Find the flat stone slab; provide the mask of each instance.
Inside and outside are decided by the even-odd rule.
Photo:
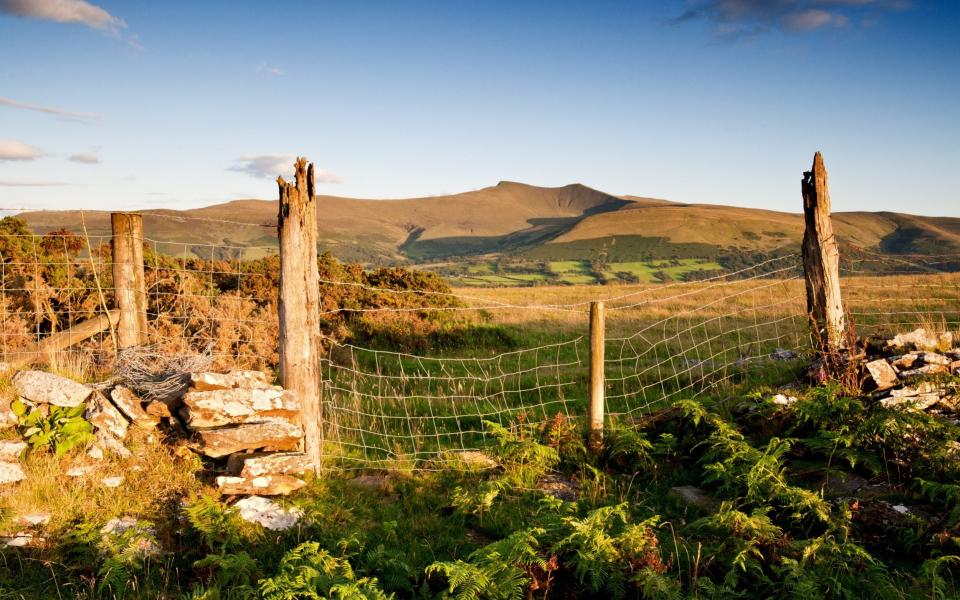
[[[864,364],[874,385],[877,390],[885,390],[894,387],[899,381],[897,374],[891,365],[884,359],[878,359]]]
[[[179,411],[190,429],[201,429],[219,427],[227,425],[260,422],[270,419],[282,419],[293,420],[297,418],[299,410],[299,403],[294,392],[280,388],[258,389],[235,388],[204,391],[191,391],[183,396],[184,407]]]
[[[141,399],[131,390],[123,386],[117,386],[111,392],[110,397],[117,408],[132,422],[137,426],[146,429],[154,429],[159,423],[159,418],[149,414],[143,409]]]
[[[227,468],[229,472],[244,477],[254,477],[271,474],[286,474],[290,475],[304,473],[313,469],[312,463],[305,454],[297,452],[277,452],[275,453],[234,454],[229,457]]]
[[[0,461],[0,485],[13,484],[26,479],[26,475],[20,463],[11,461]]]
[[[271,474],[255,477],[220,476],[215,479],[221,495],[286,495],[304,486],[305,482],[290,475],[283,475]]]
[[[284,421],[273,421],[261,423],[240,425],[218,429],[204,430],[198,432],[202,443],[199,451],[205,455],[213,458],[217,458],[248,450],[289,451],[297,450],[299,442],[303,435],[300,427]]]
[[[203,372],[190,374],[190,386],[193,391],[202,391],[221,390],[238,388],[257,389],[271,389],[279,387],[272,385],[270,376],[260,371],[248,370],[237,370],[226,373]]]
[[[47,404],[64,407],[75,407],[85,402],[92,393],[94,389],[69,379],[49,372],[31,370],[18,372],[13,379],[13,383],[18,395],[27,400],[34,403]]]
[[[294,508],[285,509],[275,502],[261,496],[251,496],[237,502],[234,506],[238,511],[241,518],[249,522],[259,524],[267,529],[277,531],[289,529],[297,524],[302,516],[302,511]]]
[[[124,415],[104,396],[99,392],[93,393],[89,402],[84,416],[86,420],[100,430],[108,433],[119,439],[123,439],[126,436],[129,424]]]
[[[900,376],[903,378],[907,378],[950,373],[946,365],[936,364],[929,364],[917,368],[901,371]]]

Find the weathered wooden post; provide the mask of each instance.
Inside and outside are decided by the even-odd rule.
[[[589,379],[589,405],[588,409],[589,425],[589,431],[588,446],[591,452],[600,453],[603,448],[605,406],[604,352],[605,346],[605,326],[604,305],[602,301],[595,301],[590,304],[590,356]]]
[[[304,451],[316,471],[320,472],[323,437],[321,419],[319,328],[319,280],[317,254],[316,202],[314,196],[314,167],[304,158],[298,158],[295,164],[295,184],[291,184],[278,177],[279,195],[279,212],[278,217],[280,262],[279,315],[280,336],[279,345],[280,374],[283,386],[296,392],[301,406],[300,420],[304,433]]]
[[[845,320],[841,296],[839,269],[839,251],[831,220],[831,205],[828,187],[828,177],[822,155],[818,151],[814,157],[812,170],[804,172],[802,183],[802,193],[804,205],[805,228],[802,250],[806,287],[808,313],[813,331],[813,339],[821,351],[831,352],[844,346]]]
[[[144,268],[142,215],[135,213],[116,212],[111,214],[114,293],[116,304],[120,314],[117,326],[117,344],[119,348],[126,348],[145,344],[147,340],[147,301]]]

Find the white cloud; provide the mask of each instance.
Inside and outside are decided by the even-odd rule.
[[[227,170],[244,173],[253,177],[274,179],[279,175],[292,174],[295,157],[291,155],[260,155],[256,156],[244,156],[234,160],[232,165]],[[341,183],[341,178],[332,172],[314,168],[314,175],[316,183]]]
[[[787,30],[796,32],[811,31],[830,25],[837,26],[843,26],[847,23],[847,19],[844,15],[834,14],[824,10],[816,9],[809,9],[786,14],[782,18],[783,25]]]
[[[69,157],[69,160],[72,162],[84,164],[99,164],[100,162],[99,158],[96,154],[90,153],[80,153],[78,154],[74,154]]]
[[[0,161],[31,161],[44,155],[43,151],[18,140],[10,139],[0,139]]]
[[[0,97],[0,105],[15,108],[49,114],[75,120],[95,120],[100,118],[100,115],[93,113],[71,111],[63,109],[21,102],[8,98]]]
[[[268,64],[265,62],[261,62],[256,68],[256,74],[266,77],[282,76],[285,73],[277,66]]]
[[[45,187],[66,186],[71,185],[70,183],[54,181],[47,182],[41,181],[22,181],[0,180],[0,187]]]
[[[121,19],[112,15],[104,9],[83,0],[0,0],[0,11],[16,16],[40,19],[63,23],[79,23],[95,29],[115,31],[126,27],[126,23]]]

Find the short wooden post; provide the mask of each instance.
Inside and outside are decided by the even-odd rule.
[[[283,386],[296,392],[301,407],[300,421],[304,434],[304,451],[313,465],[315,472],[319,472],[321,466],[323,437],[321,419],[319,330],[319,282],[317,248],[316,201],[314,195],[314,167],[304,158],[298,158],[295,164],[295,184],[286,183],[281,176],[277,180],[279,188],[279,212],[278,216],[280,267],[279,300],[278,304],[280,334],[279,345],[280,375]]]
[[[589,431],[588,446],[591,452],[598,453],[603,450],[605,402],[604,360],[605,338],[605,327],[604,304],[600,301],[590,303],[590,342],[589,397],[588,415],[589,419]]]
[[[126,348],[145,344],[147,340],[147,301],[144,268],[142,215],[135,213],[126,213],[116,212],[111,214],[114,293],[116,305],[120,312],[117,328],[117,344],[119,348]]]
[[[818,151],[814,157],[812,169],[803,173],[802,193],[804,204],[805,229],[802,250],[806,287],[808,313],[813,331],[813,338],[818,350],[830,352],[844,346],[845,320],[841,296],[839,269],[839,251],[831,220],[831,204],[828,186],[828,177],[822,155]]]

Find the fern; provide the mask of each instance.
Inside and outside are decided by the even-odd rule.
[[[260,580],[260,592],[265,600],[291,600],[301,598],[353,600],[386,600],[392,598],[392,594],[388,595],[381,590],[375,578],[357,578],[348,562],[344,559],[334,557],[320,547],[317,542],[305,542],[287,552],[282,558],[276,576]]]

